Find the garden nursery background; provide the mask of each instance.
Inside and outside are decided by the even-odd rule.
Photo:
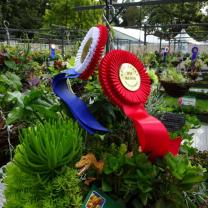
[[[66,207],[81,208],[208,208],[208,30],[208,1],[195,0],[48,0],[0,0],[0,207],[9,208],[62,208]]]

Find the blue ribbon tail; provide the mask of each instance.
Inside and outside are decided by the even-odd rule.
[[[95,131],[108,132],[108,129],[107,129],[100,124],[94,117],[88,109],[85,103],[72,92],[68,87],[67,82],[67,78],[74,78],[79,77],[80,74],[79,74],[73,70],[75,69],[65,70],[64,72],[57,75],[53,78],[52,84],[53,90],[56,95],[61,98],[61,99],[67,106],[70,110],[73,115],[78,122],[85,130],[91,134],[95,133]]]

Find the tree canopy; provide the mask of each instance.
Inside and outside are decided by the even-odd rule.
[[[202,9],[206,4],[201,2],[189,3],[183,3],[183,1],[179,4],[167,4],[150,6],[138,7],[129,7],[122,15],[123,20],[122,26],[129,26],[140,27],[141,23],[148,25],[152,25],[156,26],[163,25],[171,25],[162,28],[160,27],[154,27],[148,28],[149,32],[166,39],[172,38],[180,32],[182,28],[179,24],[205,23],[207,23],[208,15],[203,13]],[[187,31],[192,36],[199,40],[207,39],[207,35],[208,26],[183,26]],[[124,1],[128,2],[129,0]],[[178,26],[173,26],[176,25]]]
[[[9,22],[9,26],[12,28],[29,29],[37,28],[41,27],[42,23],[42,17],[45,11],[47,0],[37,0],[33,1],[29,0],[15,0],[15,4],[13,0],[1,0],[0,7],[0,19],[2,24],[3,20],[7,20]]]
[[[102,21],[102,10],[75,11],[75,7],[85,5],[95,5],[101,2],[104,3],[104,1],[92,0],[38,0],[33,1],[29,0],[15,0],[15,4],[13,0],[1,0],[0,7],[0,25],[5,19],[10,23],[10,28],[15,28],[34,29],[44,27],[48,28],[53,25],[66,26],[72,29],[86,29],[99,23]],[[150,6],[136,7],[130,7],[123,10],[125,11],[118,16],[123,19],[123,22],[117,21],[120,25],[126,27],[133,26],[137,28],[140,28],[142,24],[158,26],[158,27],[148,27],[148,32],[167,39],[172,38],[180,32],[182,28],[179,24],[200,23],[208,23],[208,14],[203,13],[201,9],[208,4],[200,2],[190,3],[181,1],[179,4],[165,4]],[[182,27],[193,37],[199,40],[206,40],[208,37],[208,25],[196,26],[190,26]],[[159,27],[160,25],[171,25],[168,27]],[[131,0],[124,0],[121,2],[131,2]],[[114,3],[122,1],[114,0]],[[177,23],[177,27],[173,25]]]
[[[49,7],[46,11],[44,17],[44,25],[45,27],[49,27],[53,24],[58,25],[67,26],[74,29],[85,29],[95,25],[101,21],[102,13],[101,11],[76,11],[75,8],[76,6],[87,5],[94,5],[98,3],[96,0],[87,0],[83,1],[77,0],[58,0],[60,1],[53,0],[49,0]]]

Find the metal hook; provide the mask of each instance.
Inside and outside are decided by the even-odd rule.
[[[3,24],[6,30],[7,28],[8,30],[9,24],[9,23],[6,19],[5,21],[4,19]]]
[[[10,40],[9,27],[8,29],[9,25],[9,23],[6,19],[5,21],[4,19],[3,24],[5,28],[7,38],[7,42],[8,46],[10,44]]]
[[[116,12],[115,7],[112,5],[107,5],[109,6],[104,6],[103,9],[103,15],[104,19],[109,26],[111,21],[112,22],[113,19]],[[107,10],[111,11],[109,13],[110,17],[109,22],[107,19],[105,13],[106,9]]]
[[[104,13],[103,14],[103,18],[109,28],[110,28],[110,24],[106,17]]]

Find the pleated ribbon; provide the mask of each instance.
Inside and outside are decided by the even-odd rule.
[[[142,152],[147,153],[149,156],[150,160],[154,161],[158,157],[162,157],[170,151],[174,156],[178,153],[181,141],[182,141],[180,137],[173,140],[170,137],[165,127],[159,120],[152,116],[148,114],[144,107],[150,93],[150,80],[145,70],[143,65],[134,54],[121,50],[113,50],[106,55],[103,59],[99,67],[99,79],[104,92],[106,95],[112,102],[120,107],[128,118],[132,120],[136,129],[137,135]],[[138,89],[130,90],[126,88],[123,83],[126,80],[121,80],[121,68],[123,64],[131,65],[135,69],[137,70],[136,74],[139,74],[140,77],[133,77],[136,81],[136,79],[140,80],[140,84]],[[133,89],[136,86],[132,85]],[[126,79],[128,80],[128,76]]]
[[[76,63],[75,68],[69,69],[53,77],[52,85],[54,93],[63,101],[71,112],[74,117],[78,122],[85,130],[91,134],[95,133],[96,131],[107,132],[108,130],[99,123],[94,117],[89,110],[84,102],[80,98],[76,96],[70,88],[67,83],[67,79],[72,79],[79,78],[85,80],[89,78],[89,77],[94,71],[100,59],[106,43],[108,35],[107,28],[104,26],[99,25],[99,26],[92,28],[88,32],[81,45],[76,58]],[[82,57],[82,49],[86,47],[86,43],[87,45],[90,39],[91,45],[87,46],[89,50],[85,52],[85,59],[81,61]]]

